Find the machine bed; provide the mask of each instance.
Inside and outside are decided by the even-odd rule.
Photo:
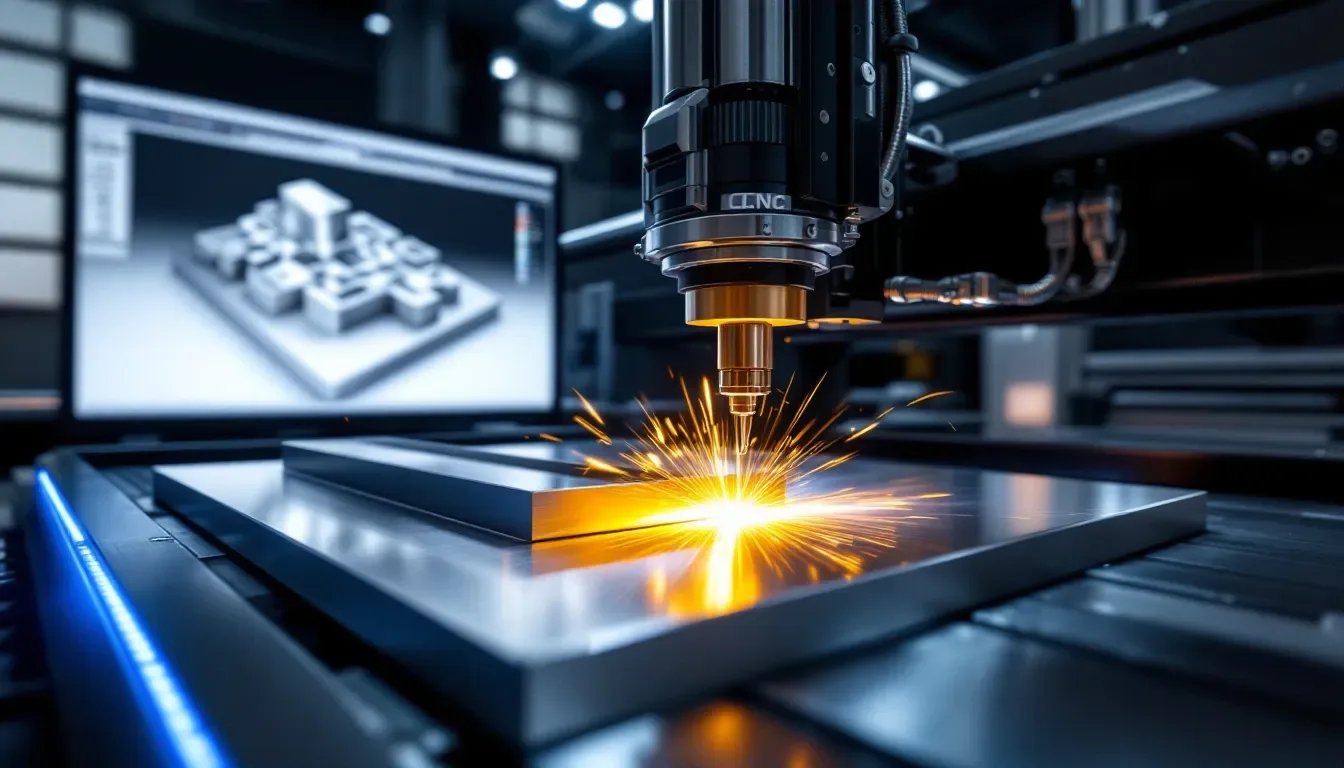
[[[78,486],[108,495],[100,502],[62,482],[92,526],[109,506],[157,527],[193,565],[217,576],[208,584],[160,584],[144,597],[178,605],[217,601],[241,604],[235,620],[262,629],[247,647],[192,647],[187,616],[169,617],[167,605],[140,607],[145,623],[163,627],[158,637],[221,736],[250,742],[248,764],[282,764],[298,740],[324,735],[332,765],[360,763],[349,742],[437,744],[436,758],[452,764],[495,764],[503,760],[543,766],[643,764],[663,765],[878,765],[1037,765],[1334,764],[1342,737],[1337,689],[1344,666],[1339,613],[1344,603],[1344,508],[1222,496],[1209,498],[1207,530],[1133,556],[1105,558],[1086,570],[1004,598],[989,598],[914,628],[725,684],[591,722],[563,735],[523,744],[483,725],[478,702],[450,695],[410,669],[394,648],[380,647],[301,596],[313,586],[278,580],[237,536],[218,536],[153,503],[151,467],[165,456],[127,452],[86,456],[100,471],[79,474]],[[292,701],[263,702],[199,673],[195,665],[264,653],[301,661],[302,673],[286,672],[285,696],[295,700],[321,689],[329,699],[413,713],[379,735],[341,726],[342,708],[317,707],[285,726],[296,732],[285,747],[251,732],[269,708],[282,712]],[[279,446],[205,447],[176,456],[180,463],[277,459]],[[700,659],[668,654],[668,665],[695,670]],[[477,686],[471,696],[498,699],[502,691]],[[240,627],[229,634],[238,643],[247,632]],[[112,568],[122,548],[108,548]]]

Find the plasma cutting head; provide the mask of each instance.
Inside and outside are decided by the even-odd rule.
[[[686,323],[718,328],[719,392],[729,398],[729,412],[748,416],[771,387],[772,328],[807,322],[808,291],[843,261],[843,252],[858,240],[858,225],[890,209],[896,192],[883,177],[882,119],[878,96],[877,24],[874,0],[659,0],[654,19],[654,104],[643,130],[645,235],[636,250],[676,282],[686,301]]]

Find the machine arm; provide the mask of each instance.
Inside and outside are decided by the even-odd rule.
[[[808,293],[835,268],[846,266],[844,254],[860,240],[859,227],[892,209],[911,111],[909,55],[918,45],[908,31],[903,0],[661,0],[654,21],[654,104],[643,131],[643,207],[646,233],[636,250],[676,282],[686,301],[686,323],[718,329],[719,389],[739,423],[739,451],[745,447],[751,418],[771,388],[773,328],[808,322]]]

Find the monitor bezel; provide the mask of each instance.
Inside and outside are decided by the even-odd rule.
[[[85,441],[115,440],[141,437],[158,440],[427,432],[437,432],[495,425],[557,424],[562,410],[561,384],[563,375],[562,340],[564,265],[558,239],[563,224],[562,193],[565,169],[560,163],[462,142],[450,144],[434,134],[371,122],[355,122],[307,112],[284,111],[268,105],[248,104],[206,92],[191,93],[124,72],[86,64],[71,64],[67,71],[63,155],[66,181],[62,205],[62,286],[60,372],[61,404],[58,418],[63,438]],[[351,413],[339,415],[306,414],[222,416],[82,416],[75,413],[75,330],[73,297],[77,278],[77,182],[79,171],[79,83],[88,78],[218,101],[366,131],[550,167],[557,173],[552,213],[556,223],[548,235],[553,259],[554,281],[552,286],[554,367],[551,384],[552,406],[548,409],[443,412],[428,410],[411,413]]]

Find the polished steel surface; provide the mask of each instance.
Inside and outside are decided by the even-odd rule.
[[[582,442],[581,449],[575,447],[574,443],[553,442],[537,436],[530,436],[519,442],[491,444],[459,444],[413,438],[389,436],[368,439],[381,444],[503,464],[508,464],[561,473],[584,474],[588,468],[583,457],[590,456],[625,470],[637,468],[620,454],[628,450],[622,445],[606,445],[588,441]]]
[[[1003,766],[1087,766],[1091,768],[1128,768],[1132,766],[1338,766],[1340,727],[1307,718],[1275,703],[1237,695],[1229,689],[1202,689],[1182,677],[1141,674],[1107,657],[963,622],[916,638],[757,687],[757,692],[777,707],[814,720],[862,744],[916,764],[968,768]]]
[[[753,82],[792,85],[791,48],[789,38],[794,0],[718,0],[716,27],[718,55],[713,75],[715,85]]]
[[[660,2],[658,26],[661,36],[655,49],[662,57],[654,62],[656,94],[654,99],[665,100],[671,93],[702,87],[706,79],[703,69],[704,0],[678,0],[678,2]]]
[[[181,513],[391,656],[506,738],[533,745],[604,721],[746,680],[762,672],[874,640],[1195,531],[1204,525],[1204,494],[1135,486],[856,460],[815,478],[812,494],[855,487],[889,500],[885,509],[859,507],[840,514],[819,512],[752,525],[726,515],[702,521],[527,545],[287,474],[279,461],[159,467],[155,479],[156,501]],[[906,501],[891,510],[892,494]]]
[[[786,261],[810,264],[819,274],[829,270],[828,262],[818,266],[815,255],[806,253],[809,249],[829,256],[839,255],[844,248],[839,226],[835,221],[790,213],[743,213],[739,212],[708,215],[663,223],[648,230],[643,240],[643,258],[655,263],[677,252],[727,246],[736,247],[739,260]],[[673,263],[685,267],[686,260]],[[786,248],[775,248],[771,246],[790,246]],[[664,273],[671,271],[665,266]]]
[[[721,699],[689,709],[668,714],[646,715],[600,729],[543,752],[527,763],[530,768],[615,768],[621,766],[640,766],[681,768],[890,768],[890,761],[875,752],[787,720],[755,706],[728,699]]]
[[[289,441],[283,446],[284,469],[377,498],[388,500],[524,541],[537,541],[686,521],[701,516],[665,489],[666,481],[622,482],[594,475],[584,476],[502,463],[494,463],[401,446],[366,438]]]

